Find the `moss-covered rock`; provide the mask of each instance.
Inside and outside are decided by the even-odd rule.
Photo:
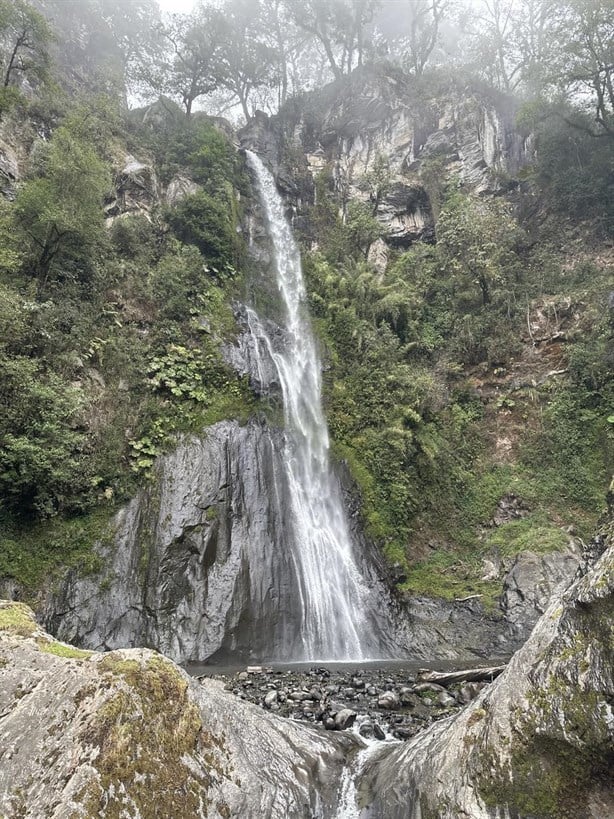
[[[390,752],[369,768],[361,787],[369,793],[374,817],[432,817],[452,819],[465,815],[477,819],[511,816],[523,819],[599,819],[614,814],[614,789],[611,776],[614,764],[614,543],[609,523],[595,541],[608,547],[597,563],[547,608],[524,647],[515,655],[506,671],[460,715],[432,727],[402,748]]]
[[[0,739],[0,816],[34,819],[50,815],[65,818],[179,817],[193,819],[204,817],[310,817],[323,804],[329,817],[333,813],[345,742],[292,723],[239,700],[212,679],[197,683],[167,658],[147,649],[131,649],[102,654],[81,651],[54,640],[38,627],[31,611],[23,604],[0,601],[0,712],[3,718]]]

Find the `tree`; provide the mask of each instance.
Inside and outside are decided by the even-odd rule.
[[[437,251],[449,276],[458,289],[477,288],[482,306],[486,306],[491,303],[495,287],[507,288],[506,280],[515,273],[517,261],[515,250],[520,240],[519,231],[505,204],[498,201],[488,202],[473,197],[456,194],[451,196],[440,214],[437,226]]]
[[[197,16],[173,15],[169,24],[161,27],[160,32],[162,37],[170,47],[170,62],[165,66],[164,89],[171,95],[179,96],[185,109],[187,118],[191,115],[194,102],[215,90],[219,84],[219,62],[221,58],[222,17],[215,10],[202,6]]]
[[[45,18],[24,0],[0,0],[0,39],[5,47],[2,54],[2,84],[5,89],[14,84],[18,75],[33,80],[39,80],[45,77],[48,61],[47,46],[51,39],[51,30]]]
[[[229,0],[218,13],[218,29],[220,33],[219,68],[219,85],[237,99],[241,107],[245,119],[249,120],[252,114],[250,107],[250,99],[254,90],[273,81],[275,76],[275,68],[278,64],[278,55],[274,49],[267,44],[264,31],[258,23],[262,18],[259,2],[256,6],[249,0]]]
[[[560,57],[562,62],[558,80],[560,86],[579,101],[588,101],[594,117],[593,135],[614,138],[614,3],[610,0],[570,0],[566,7],[565,38],[561,44]]]
[[[378,0],[286,0],[287,8],[296,25],[316,38],[324,50],[334,77],[338,79],[358,65],[362,65],[364,48],[364,31],[366,26],[372,19]]]
[[[409,34],[403,41],[406,49],[404,62],[416,77],[421,77],[438,41],[441,22],[449,6],[448,0],[427,0],[427,2],[409,2]]]
[[[51,515],[62,509],[87,484],[87,476],[83,468],[81,453],[85,437],[71,426],[82,404],[82,396],[79,390],[69,386],[56,375],[45,371],[39,360],[21,356],[7,357],[0,347],[0,438],[3,443],[0,453],[0,493],[3,507],[12,509],[21,515],[34,513],[43,516]]]
[[[39,282],[39,289],[43,290],[51,274],[64,268],[64,274],[83,278],[91,267],[93,257],[105,240],[102,200],[110,185],[110,180],[104,165],[93,148],[78,132],[76,125],[72,130],[66,124],[57,129],[41,160],[39,174],[25,183],[16,197],[13,212],[15,234],[22,239],[26,264]]]

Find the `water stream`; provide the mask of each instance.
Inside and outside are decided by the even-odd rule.
[[[296,578],[296,604],[301,610],[300,647],[292,659],[329,661],[362,660],[383,656],[380,619],[383,602],[362,576],[357,565],[339,484],[330,466],[328,430],[321,402],[321,365],[308,314],[299,252],[284,212],[284,205],[271,175],[257,156],[247,151],[248,162],[255,176],[274,252],[274,265],[283,312],[283,333],[286,341],[281,352],[274,344],[265,323],[251,307],[247,312],[248,323],[258,354],[273,361],[283,397],[285,432],[284,464],[291,508],[286,544]]]

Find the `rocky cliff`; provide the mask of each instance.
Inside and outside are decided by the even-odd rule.
[[[391,66],[366,67],[331,85],[284,107],[276,116],[257,115],[239,134],[242,144],[257,151],[276,170],[279,182],[298,213],[313,197],[314,178],[325,169],[342,200],[367,202],[384,229],[384,240],[372,250],[373,262],[385,264],[386,247],[405,248],[416,241],[434,239],[434,206],[424,170],[436,160],[439,175],[455,174],[467,188],[480,193],[500,191],[508,177],[517,173],[532,155],[531,137],[520,133],[514,123],[517,103],[504,95],[487,89],[457,89],[453,86],[427,90]]]

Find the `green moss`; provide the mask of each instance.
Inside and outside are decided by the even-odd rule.
[[[93,655],[93,651],[82,650],[55,640],[43,639],[39,639],[37,643],[40,651],[60,657],[79,660],[89,659]]]
[[[475,595],[486,610],[493,611],[496,607],[501,588],[497,581],[484,581],[479,579],[480,569],[479,559],[473,556],[464,558],[451,551],[434,552],[432,558],[412,565],[408,570],[406,579],[401,586],[402,590],[415,595],[437,597],[450,601]]]
[[[520,816],[534,816],[540,819],[576,819],[585,815],[587,790],[598,781],[608,782],[613,757],[602,749],[585,749],[573,747],[562,741],[546,737],[534,736],[533,740],[523,747],[518,746],[513,749],[510,768],[506,771],[497,768],[496,764],[490,765],[490,773],[484,777],[480,785],[480,794],[489,807],[507,807],[517,811]]]
[[[55,518],[48,521],[17,525],[8,521],[0,522],[0,577],[11,577],[21,585],[27,595],[34,594],[43,583],[47,583],[57,573],[69,566],[77,567],[83,574],[97,573],[101,567],[100,557],[92,550],[96,542],[110,538],[113,532],[111,512],[108,508],[103,508],[89,514],[69,519]]]
[[[100,673],[107,684],[121,681],[122,687],[99,709],[88,729],[84,740],[99,750],[94,763],[101,779],[90,784],[80,797],[89,815],[103,814],[109,819],[120,819],[124,814],[128,800],[144,816],[173,816],[181,804],[181,814],[186,816],[197,815],[201,803],[206,801],[210,781],[207,774],[199,772],[185,761],[186,757],[198,755],[217,746],[203,736],[200,712],[189,696],[187,681],[173,664],[161,657],[151,657],[145,662],[125,658],[112,652],[99,662]]]
[[[5,631],[9,633],[26,637],[32,636],[38,629],[33,613],[30,608],[23,603],[0,601],[0,631]]]

